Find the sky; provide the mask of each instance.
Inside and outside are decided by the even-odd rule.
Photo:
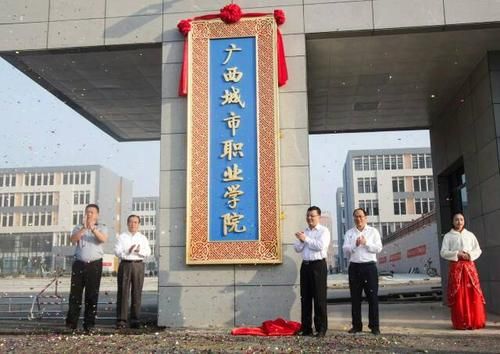
[[[0,58],[0,76],[2,80],[0,87],[0,139],[1,143],[0,156],[0,166],[4,168],[15,167],[61,166],[68,165],[99,164],[132,181],[134,196],[159,196],[160,141],[150,142],[118,142],[71,109],[50,93]],[[342,170],[348,150],[411,147],[430,147],[428,130],[373,133],[362,133],[311,135],[309,140],[311,188],[311,203],[336,216],[335,196],[336,189],[342,185]]]

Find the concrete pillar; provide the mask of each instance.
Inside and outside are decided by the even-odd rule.
[[[159,235],[160,249],[159,294],[159,325],[177,327],[183,326],[206,327],[210,326],[227,327],[242,325],[259,325],[262,321],[280,316],[289,319],[300,320],[299,276],[300,255],[295,254],[292,246],[295,232],[304,227],[306,210],[310,203],[309,174],[308,129],[305,41],[301,6],[279,6],[286,11],[290,22],[282,27],[290,79],[286,86],[280,89],[280,148],[282,220],[281,224],[283,256],[283,265],[203,265],[189,266],[185,265],[186,241],[186,212],[187,100],[176,95],[182,59],[183,39],[175,27],[180,19],[195,16],[191,13],[178,13],[180,4],[164,10],[162,90],[161,168],[160,181],[160,226]],[[204,12],[217,11],[222,5]],[[259,12],[274,10],[258,8]],[[246,6],[243,11],[253,11]]]
[[[466,227],[476,235],[483,251],[482,255],[476,262],[480,275],[481,282],[487,304],[487,311],[500,313],[500,277],[495,270],[500,266],[500,238],[497,225],[500,215],[500,52],[493,52],[487,54],[469,76],[460,90],[441,117],[433,122],[431,130],[431,141],[434,171],[437,177],[438,185],[436,196],[439,206],[438,230],[444,233],[451,228],[450,214],[454,211],[453,201],[448,199],[449,177],[455,170],[463,167],[466,178],[468,217]],[[446,262],[442,263],[443,274],[446,274]],[[445,278],[442,285],[447,286]],[[443,239],[439,236],[440,245]]]

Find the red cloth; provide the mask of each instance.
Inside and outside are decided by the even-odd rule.
[[[188,25],[191,20],[182,20],[178,26],[180,31],[185,35],[183,55],[183,63],[181,69],[181,73],[179,82],[178,93],[179,96],[186,96],[188,89],[188,42],[187,33],[189,32]],[[278,86],[280,87],[285,85],[288,80],[288,74],[283,41],[281,32],[278,28],[277,33],[277,46]],[[220,14],[210,14],[196,17],[192,20],[209,20],[222,17]],[[245,13],[240,17],[259,17],[269,15],[266,13]],[[278,13],[275,12],[275,17],[280,23],[284,23],[284,12]]]
[[[485,300],[480,285],[479,277],[474,262],[470,261],[461,260],[457,262],[450,262],[448,286],[448,304],[451,309],[452,324],[455,329],[475,329],[484,328],[486,320],[485,309]]]
[[[242,335],[265,336],[290,336],[294,335],[299,331],[301,327],[301,323],[293,321],[288,321],[282,318],[278,318],[274,320],[268,320],[263,322],[261,327],[242,327],[233,329],[231,332],[232,335]]]

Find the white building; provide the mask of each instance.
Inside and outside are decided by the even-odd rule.
[[[337,192],[337,209],[344,212],[345,230],[352,228],[354,224],[351,216],[355,208],[362,207],[368,212],[368,224],[379,229],[380,233],[383,238],[396,231],[416,219],[434,209],[434,184],[432,174],[432,162],[429,148],[410,148],[404,149],[357,150],[348,152],[343,172],[343,206],[342,202],[342,192]]]
[[[147,238],[152,251],[151,257],[147,262],[147,269],[151,271],[157,271],[158,258],[159,252],[158,232],[159,228],[159,219],[158,215],[159,207],[159,197],[134,197],[132,205],[132,213],[139,216],[141,219],[141,223],[140,230]]]
[[[105,253],[112,253],[115,235],[123,229],[123,220],[131,209],[132,199],[132,183],[101,166],[94,165],[86,166],[71,166],[0,169],[0,261],[1,273],[34,273],[59,268],[68,270],[71,264],[74,248],[70,243],[70,233],[74,226],[83,221],[85,205],[96,202],[100,208],[100,221],[108,226],[109,241],[105,244]]]

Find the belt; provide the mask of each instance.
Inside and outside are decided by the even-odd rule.
[[[308,265],[311,264],[319,262],[321,262],[325,261],[325,259],[321,259],[319,260],[303,260],[302,264]]]
[[[141,263],[144,261],[140,260],[121,260],[121,262],[132,263]]]
[[[81,263],[88,264],[99,262],[102,262],[102,258],[100,258],[100,259],[88,261],[76,259],[76,261]]]
[[[368,262],[359,262],[361,263],[355,262],[350,262],[350,264],[353,264],[357,266],[374,265],[377,263],[374,261],[370,261]]]

